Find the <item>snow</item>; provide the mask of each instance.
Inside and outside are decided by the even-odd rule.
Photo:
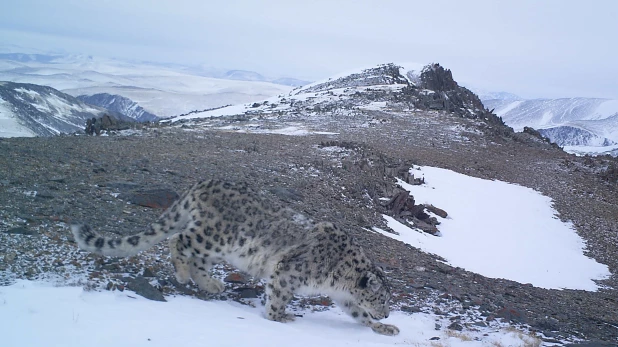
[[[594,116],[596,116],[596,119],[604,119],[618,114],[618,100],[613,100],[609,99],[611,100],[606,100],[600,103],[594,112]]]
[[[332,132],[321,131],[317,131],[311,130],[306,128],[301,125],[293,125],[280,128],[275,128],[271,129],[262,127],[258,124],[248,124],[244,126],[224,126],[217,129],[223,130],[227,130],[242,133],[269,134],[273,134],[293,136],[303,136],[312,134],[331,135],[338,135],[338,133]]]
[[[33,137],[37,135],[26,127],[20,124],[17,119],[12,112],[8,107],[8,103],[1,99],[0,100],[0,138],[9,137]]]
[[[609,154],[611,152],[618,149],[618,144],[614,145],[606,146],[563,146],[563,150],[568,153],[574,154],[578,156],[588,155],[592,155],[592,156]]]
[[[450,323],[448,319],[422,313],[408,315],[401,312],[394,312],[383,322],[400,326],[401,333],[394,337],[379,335],[354,321],[337,308],[322,312],[305,312],[293,322],[284,324],[267,320],[263,317],[264,309],[258,302],[255,307],[227,301],[206,301],[182,296],[166,298],[169,302],[156,302],[145,299],[129,291],[100,292],[86,291],[79,287],[56,287],[48,283],[21,280],[10,286],[0,288],[0,324],[3,328],[2,341],[4,346],[37,347],[69,347],[146,346],[151,347],[168,346],[292,346],[369,346],[373,347],[399,345],[432,346],[437,342],[449,346],[523,346],[533,338],[528,335],[500,328],[481,328],[477,331],[466,332],[460,336],[445,329],[435,330],[435,324],[446,326]],[[440,341],[429,341],[433,337],[440,337]]]
[[[377,231],[425,251],[439,255],[447,260],[449,264],[492,278],[503,278],[540,287],[554,289],[577,289],[595,291],[599,287],[592,279],[604,279],[610,276],[609,268],[584,255],[585,243],[577,234],[571,223],[561,221],[552,207],[552,200],[532,189],[500,181],[485,180],[434,167],[416,167],[411,171],[416,178],[424,177],[426,184],[414,186],[400,180],[400,185],[414,196],[416,203],[431,204],[446,211],[449,215],[445,219],[438,217],[441,236],[437,237],[409,228],[385,215],[389,227],[400,234],[396,235],[377,229]]]

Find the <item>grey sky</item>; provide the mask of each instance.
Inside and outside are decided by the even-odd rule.
[[[0,43],[110,57],[195,64],[217,67],[253,70],[271,76],[288,76],[314,80],[354,68],[389,62],[437,62],[452,70],[457,82],[494,91],[504,90],[526,97],[567,97],[580,96],[618,98],[618,0],[477,1],[413,0],[351,1],[344,0],[284,1],[211,1],[189,0],[159,1],[133,0],[9,0],[0,11]]]

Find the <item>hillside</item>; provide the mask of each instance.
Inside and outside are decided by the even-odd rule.
[[[87,95],[81,95],[76,98],[88,104],[98,106],[106,109],[114,113],[117,113],[139,122],[154,121],[159,119],[158,117],[144,109],[136,103],[129,99],[118,95],[113,95],[105,93],[99,93],[101,94]]]
[[[49,87],[31,84],[6,82],[0,82],[0,137],[31,136],[49,136],[82,131],[88,119],[101,116],[105,113],[104,109],[88,105],[73,97]]]
[[[511,331],[534,337],[533,343],[558,346],[589,341],[605,347],[618,341],[616,302],[618,283],[618,220],[617,163],[607,158],[574,157],[530,133],[515,133],[486,109],[477,96],[454,81],[451,71],[437,64],[406,68],[390,63],[317,82],[262,101],[179,116],[125,136],[81,136],[0,140],[0,180],[0,254],[0,282],[9,284],[7,306],[19,322],[25,320],[24,304],[36,296],[27,279],[81,287],[94,293],[63,289],[43,291],[50,297],[62,298],[90,312],[99,306],[106,316],[97,326],[91,314],[59,322],[49,334],[55,341],[79,327],[102,327],[92,332],[103,338],[127,317],[138,319],[167,312],[169,322],[182,322],[195,311],[176,309],[199,298],[199,306],[228,313],[214,317],[206,312],[199,318],[218,327],[258,326],[265,342],[276,338],[281,330],[303,342],[322,344],[408,345],[497,346],[494,336]],[[214,177],[247,182],[264,198],[318,221],[329,220],[346,230],[386,272],[392,286],[391,315],[385,322],[400,325],[402,335],[388,339],[356,324],[325,297],[294,296],[288,308],[298,315],[295,323],[273,325],[262,318],[265,282],[245,276],[226,264],[217,265],[214,276],[225,280],[226,291],[216,296],[200,292],[194,284],[182,285],[175,280],[166,242],[130,258],[105,258],[78,251],[68,231],[68,224],[84,222],[114,235],[129,235],[141,230],[163,212],[153,205],[184,191],[198,180]],[[166,329],[148,335],[140,324],[125,338],[161,346],[171,340]],[[239,333],[220,342],[245,342]],[[165,302],[148,302],[137,295],[169,300]],[[519,341],[497,340],[504,345],[525,345]],[[34,342],[43,334],[34,334],[27,339]],[[284,345],[289,339],[275,341],[272,345]],[[333,342],[321,339],[332,332]]]

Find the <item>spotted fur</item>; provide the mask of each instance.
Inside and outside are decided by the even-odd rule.
[[[390,287],[383,271],[372,262],[349,234],[329,222],[314,223],[291,210],[280,206],[254,192],[245,184],[237,184],[216,180],[208,180],[196,184],[167,210],[147,230],[135,235],[119,238],[107,238],[99,235],[85,225],[73,225],[71,229],[80,248],[103,255],[124,257],[136,254],[169,237],[171,256],[178,282],[186,283],[191,279],[202,289],[212,294],[224,291],[224,285],[220,280],[212,278],[209,272],[214,263],[225,261],[253,276],[266,279],[268,283],[266,287],[266,317],[272,321],[286,322],[294,319],[284,311],[295,293],[304,295],[323,294],[330,296],[342,309],[359,322],[370,327],[377,333],[394,336],[400,331],[397,327],[373,321],[389,317]]]

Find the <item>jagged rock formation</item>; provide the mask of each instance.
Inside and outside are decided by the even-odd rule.
[[[106,93],[97,93],[99,94],[77,96],[78,99],[88,104],[102,107],[114,113],[122,115],[140,122],[155,121],[159,119],[158,116],[145,110],[135,102],[128,98],[118,95],[114,95]]]
[[[84,130],[86,134],[91,135],[99,135],[103,132],[116,131],[121,130],[125,130],[138,127],[138,123],[133,121],[119,120],[112,116],[106,114],[102,117],[98,118],[93,117],[93,118],[87,120],[86,125]]]
[[[226,122],[239,122],[257,118],[275,118],[279,121],[297,121],[301,119],[307,123],[341,122],[349,126],[349,121],[356,122],[358,126],[367,126],[387,121],[383,116],[383,111],[397,111],[403,116],[409,115],[409,111],[432,110],[449,112],[465,118],[483,120],[501,134],[510,134],[513,130],[505,126],[501,119],[487,110],[477,96],[466,88],[460,86],[453,80],[452,73],[438,64],[428,65],[420,71],[406,71],[403,67],[393,64],[384,64],[376,67],[292,90],[288,95],[282,96],[275,102],[270,101],[248,104],[243,107],[235,106],[178,117],[169,120],[170,123],[182,123],[188,126],[199,123]]]
[[[3,113],[7,112],[7,118],[11,118],[18,124],[38,136],[51,136],[63,133],[71,133],[82,130],[87,119],[94,117],[99,117],[104,114],[105,110],[100,108],[88,105],[73,97],[50,87],[33,84],[8,82],[0,82],[0,101]]]

